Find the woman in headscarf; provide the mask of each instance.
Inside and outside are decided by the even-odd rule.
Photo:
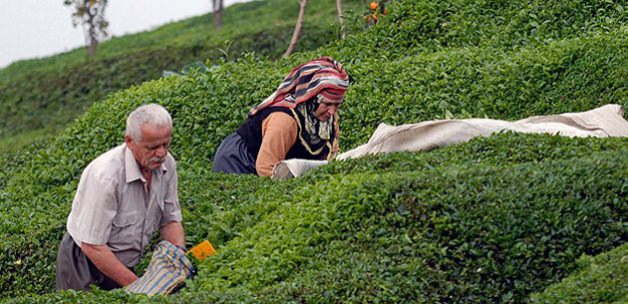
[[[339,132],[337,111],[342,102],[349,83],[349,77],[341,64],[328,57],[322,57],[300,65],[292,70],[274,93],[249,111],[247,120],[233,133],[223,140],[214,157],[212,171],[219,172],[245,174],[256,174],[260,176],[271,176],[273,168],[279,161],[292,158],[323,160],[332,158],[337,149]]]

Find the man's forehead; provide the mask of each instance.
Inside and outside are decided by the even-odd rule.
[[[172,129],[170,126],[166,125],[160,126],[149,124],[142,124],[140,129],[141,133],[141,138],[140,142],[164,141],[169,141],[171,137]]]

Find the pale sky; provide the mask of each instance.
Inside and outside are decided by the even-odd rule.
[[[72,8],[64,5],[62,0],[0,0],[0,68],[4,67],[17,60],[43,57],[71,50],[85,45],[83,30],[81,26],[74,28],[71,21]],[[167,23],[207,13],[212,10],[212,0],[109,0],[105,15],[109,23],[108,31],[110,36],[120,36],[124,34],[144,31]],[[225,6],[238,2],[246,2],[251,0],[224,0]]]

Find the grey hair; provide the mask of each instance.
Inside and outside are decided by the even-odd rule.
[[[172,118],[166,109],[160,105],[152,103],[153,104],[146,104],[141,106],[136,109],[128,116],[126,126],[126,135],[131,137],[135,141],[142,141],[141,125],[148,124],[158,127],[168,127],[172,128]]]

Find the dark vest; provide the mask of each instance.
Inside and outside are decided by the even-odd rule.
[[[282,112],[287,114],[296,119],[290,109],[282,107],[270,107],[260,111],[256,115],[248,117],[244,124],[238,128],[237,132],[242,138],[245,143],[250,154],[256,159],[260,149],[262,141],[262,122],[271,114],[275,112]],[[286,159],[296,158],[318,160],[325,160],[329,154],[330,150],[327,144],[318,155],[311,154],[302,143],[298,135],[297,134],[297,138],[295,143],[286,155]],[[336,138],[335,130],[331,133],[331,139]],[[302,131],[299,126],[298,128],[298,134]],[[302,124],[303,123],[299,123],[298,126]],[[331,142],[329,144],[331,147]]]

